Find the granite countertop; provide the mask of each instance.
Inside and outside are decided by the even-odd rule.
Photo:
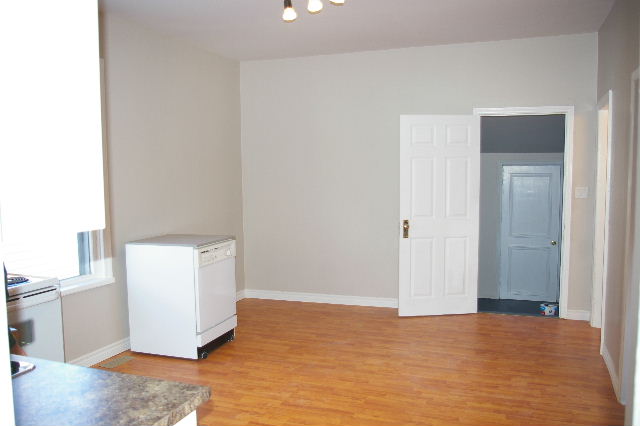
[[[40,426],[55,425],[101,425],[118,426],[151,425],[166,426],[175,424],[211,397],[210,387],[193,385],[82,367],[51,361],[12,355],[11,360],[31,362],[36,365],[35,369],[13,379],[13,386],[16,426],[36,425]]]

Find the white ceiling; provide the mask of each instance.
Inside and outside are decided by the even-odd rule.
[[[150,28],[188,40],[208,50],[227,57],[243,60],[277,58],[480,41],[485,41],[591,32],[597,32],[615,0],[346,0],[345,6],[333,6],[326,0],[324,9],[320,14],[310,15],[306,10],[306,0],[292,0],[299,17],[293,24],[281,21],[284,0],[100,0],[101,10],[116,13]]]

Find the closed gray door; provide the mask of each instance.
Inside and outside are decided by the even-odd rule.
[[[525,165],[503,166],[502,181],[502,207],[500,261],[500,298],[505,299],[544,301],[557,301],[559,290],[559,276],[561,237],[562,165]]]

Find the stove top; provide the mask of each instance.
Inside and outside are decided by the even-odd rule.
[[[7,287],[11,287],[29,281],[29,279],[23,276],[12,276],[7,278]]]

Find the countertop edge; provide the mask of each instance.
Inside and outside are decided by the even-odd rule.
[[[190,401],[185,402],[183,405],[177,408],[155,423],[151,426],[170,426],[174,425],[196,409],[200,405],[208,401],[211,397],[211,388],[207,386],[205,391],[203,388],[203,393],[196,396]]]
[[[17,425],[55,425],[72,424],[113,426],[122,425],[171,426],[179,422],[211,398],[212,390],[210,386],[84,367],[41,359],[12,355],[11,360],[31,362],[37,368],[11,380],[14,394],[14,412]],[[60,391],[52,393],[46,390],[55,388]]]

